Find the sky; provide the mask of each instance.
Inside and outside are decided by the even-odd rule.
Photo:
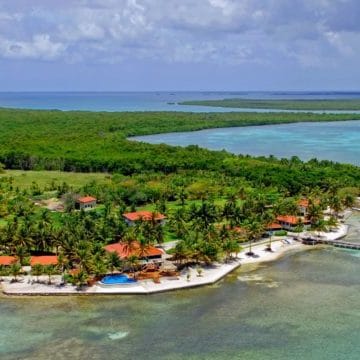
[[[225,90],[238,91],[257,90],[360,90],[360,1],[356,0],[63,0],[0,0],[0,91],[98,91]]]

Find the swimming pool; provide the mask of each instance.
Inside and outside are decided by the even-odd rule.
[[[115,274],[111,275],[108,275],[103,278],[100,282],[100,284],[105,285],[112,285],[129,284],[133,284],[137,282],[137,280],[128,277],[127,275],[123,274]]]

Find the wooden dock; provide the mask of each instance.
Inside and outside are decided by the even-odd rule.
[[[314,239],[316,238],[309,239],[309,238],[305,240],[307,241],[303,241],[303,243],[310,245],[322,244],[329,245],[336,247],[350,249],[356,250],[360,250],[360,243],[353,243],[340,240],[334,240]]]
[[[337,247],[351,249],[356,250],[360,250],[360,243],[354,243],[338,240],[320,240],[319,243],[330,245]]]

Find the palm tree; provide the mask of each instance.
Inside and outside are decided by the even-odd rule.
[[[66,233],[65,232],[64,228],[59,228],[61,229],[52,229],[51,236],[52,240],[51,241],[52,245],[55,249],[55,253],[57,254],[61,254],[60,249],[62,246],[64,242]]]
[[[229,259],[231,259],[232,254],[235,253],[237,258],[237,254],[240,252],[241,248],[238,242],[232,239],[228,239],[223,243],[222,248],[223,252],[224,251],[226,255],[225,259],[226,263]]]
[[[236,198],[235,194],[230,194],[228,197],[223,209],[222,216],[226,218],[225,219],[231,223],[234,223],[234,218],[236,214],[236,209],[237,205],[236,202]]]
[[[176,243],[173,254],[173,258],[175,261],[179,261],[180,264],[182,264],[182,261],[188,259],[191,253],[187,244],[184,240],[181,240]]]
[[[212,264],[213,262],[218,260],[219,251],[221,250],[218,244],[214,240],[212,241],[207,240],[207,241],[202,240],[198,242],[197,247],[197,252],[195,253],[195,257],[196,257],[198,261],[203,261],[208,265]]]
[[[138,257],[141,258],[146,258],[147,261],[148,250],[149,248],[149,240],[142,236],[141,235],[138,239],[139,249],[139,253]]]
[[[181,187],[181,188],[178,194],[177,193],[177,198],[178,198],[182,207],[184,207],[186,202],[187,196],[187,194],[184,188],[185,187]]]
[[[169,223],[171,227],[171,230],[175,232],[175,233],[178,238],[182,238],[187,234],[188,230],[186,226],[185,216],[186,216],[185,212],[183,208],[180,208],[175,211],[172,215]]]
[[[106,274],[107,270],[107,265],[103,259],[102,257],[95,255],[95,256],[93,259],[92,271],[94,274],[96,278],[98,278]],[[115,263],[114,265],[116,265]]]
[[[0,265],[0,282],[4,280],[3,279],[2,277],[4,276],[8,276],[9,274],[9,270],[7,266]]]
[[[115,271],[113,270],[120,268],[122,264],[122,262],[118,254],[114,251],[107,254],[107,265],[111,272],[112,273]],[[96,266],[101,266],[99,262],[97,261],[94,263],[99,265]]]
[[[331,227],[329,228],[333,227],[336,227],[338,225],[338,221],[337,220],[334,216],[330,216],[330,217],[327,221],[327,226]]]
[[[75,249],[76,253],[75,255],[75,259],[78,263],[81,270],[86,271],[87,273],[91,270],[92,262],[91,244],[83,240],[81,240],[78,244],[77,248]]]
[[[163,226],[160,224],[156,224],[155,228],[154,229],[154,238],[155,242],[161,246],[163,244],[164,240],[164,233]]]
[[[203,200],[199,208],[195,206],[195,205],[191,207],[189,212],[190,218],[195,224],[199,224],[200,228],[204,229],[208,229],[212,223],[213,224],[216,221],[218,216],[216,206],[212,203],[214,202],[205,201]]]
[[[318,204],[317,204],[310,200],[309,203],[307,216],[311,223],[314,224],[320,221],[323,217],[323,212],[321,206]]]
[[[19,262],[15,262],[17,263],[13,263],[10,267],[10,272],[13,277],[14,277],[12,281],[15,282],[19,281],[17,277],[22,273],[22,268]]]
[[[82,270],[79,271],[73,275],[73,279],[74,283],[77,287],[78,290],[81,290],[84,285],[87,285],[87,280],[88,282],[89,277],[86,271]]]
[[[31,275],[36,277],[36,281],[39,282],[39,276],[43,274],[44,270],[42,265],[40,264],[36,264],[31,267]]]
[[[28,255],[27,249],[23,246],[16,246],[15,251],[16,255],[19,260],[20,264],[24,265],[24,260]]]
[[[46,265],[44,269],[46,274],[48,275],[48,283],[50,286],[51,282],[51,276],[55,274],[55,267],[52,265]]]
[[[337,217],[339,212],[342,210],[342,204],[340,199],[337,195],[333,195],[328,199],[329,205],[331,209],[334,213],[335,217]]]
[[[2,236],[3,240],[2,240],[4,248],[7,249],[13,249],[14,251],[14,246],[13,241],[17,231],[18,227],[18,222],[17,218],[15,218],[11,220],[8,220]]]
[[[137,256],[135,255],[130,255],[126,260],[127,264],[129,265],[130,271],[134,273],[134,278],[136,277],[136,273],[135,270],[139,263],[139,260]]]
[[[263,214],[262,219],[264,225],[265,225],[264,227],[268,226],[274,222],[275,218],[274,212],[270,210],[268,210]],[[269,241],[268,245],[265,250],[271,252],[272,250],[271,246],[272,244],[272,236],[273,234],[272,229],[269,233]]]
[[[50,216],[48,210],[43,210],[40,217],[35,230],[36,232],[34,237],[36,242],[35,245],[38,251],[46,251],[52,248],[51,240],[51,236],[53,229]]]
[[[246,223],[244,226],[246,229],[248,233],[249,243],[249,251],[245,254],[249,256],[253,256],[255,255],[253,251],[252,250],[252,242],[258,238],[263,232],[263,230],[264,230],[262,225],[258,220],[254,218]]]
[[[343,200],[343,203],[346,208],[349,208],[353,206],[355,202],[355,198],[352,194],[348,193],[349,194],[346,194]]]
[[[28,223],[23,222],[17,229],[17,230],[13,238],[13,244],[17,247],[21,247],[25,249],[29,250],[33,247],[34,243],[32,235],[32,226]]]
[[[315,232],[319,232],[318,233],[317,235],[320,236],[320,232],[327,231],[327,222],[321,219],[314,223],[312,224],[312,228]]]

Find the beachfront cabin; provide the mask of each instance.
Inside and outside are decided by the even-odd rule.
[[[0,258],[0,266],[10,266],[18,261],[18,259],[17,258],[13,256],[1,255]]]
[[[302,225],[306,228],[310,225],[310,221],[302,217],[290,215],[281,215],[276,218],[276,219],[279,224],[284,230],[292,231],[297,227]]]
[[[32,266],[36,265],[49,266],[49,265],[56,266],[58,263],[58,257],[55,255],[46,255],[42,256],[31,256],[30,261],[30,265]]]
[[[105,246],[105,250],[110,253],[111,252],[116,252],[121,260],[125,261],[131,256],[136,256],[139,260],[139,264],[153,263],[158,264],[162,264],[163,260],[164,251],[160,249],[153,246],[149,245],[142,249],[138,241],[134,240],[130,244],[122,242],[110,244]]]
[[[266,232],[268,235],[272,235],[275,231],[279,231],[282,230],[282,225],[279,224],[279,223],[273,222],[275,223],[268,224],[266,227]]]
[[[96,205],[97,199],[91,196],[86,196],[84,197],[80,197],[77,199],[76,200],[76,208],[80,210],[89,210],[93,209]]]
[[[308,214],[309,200],[307,199],[300,199],[297,204],[298,206],[298,210],[300,215],[302,216],[306,216]]]
[[[308,215],[308,211],[310,204],[310,203],[309,199],[303,198],[304,199],[300,199],[297,204],[298,206],[298,211],[300,215],[305,217]],[[319,205],[320,203],[320,201],[315,199],[314,204]]]
[[[129,226],[133,226],[138,221],[154,221],[159,224],[164,225],[166,217],[163,214],[149,211],[135,211],[137,212],[125,213],[123,215],[125,221]]]

